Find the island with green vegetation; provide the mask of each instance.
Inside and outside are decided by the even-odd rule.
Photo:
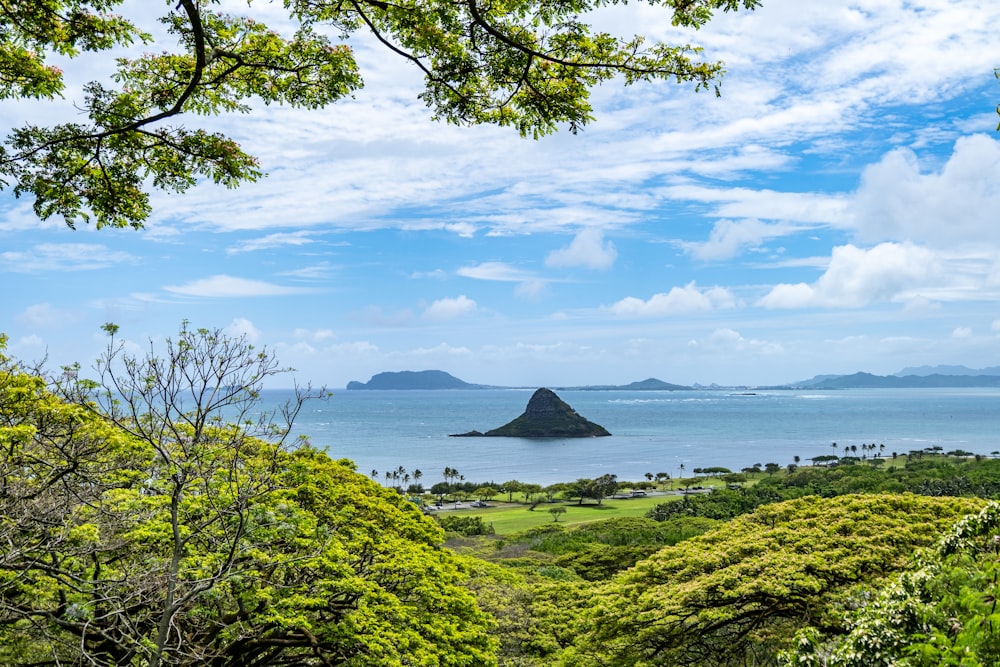
[[[438,370],[385,372],[374,375],[367,383],[352,381],[346,385],[346,390],[430,390],[453,389],[475,389],[492,388],[485,385],[472,384],[459,379],[446,372]]]
[[[586,419],[580,415],[551,390],[546,388],[540,388],[534,392],[522,414],[510,422],[500,427],[489,430],[484,433],[475,430],[460,434],[453,434],[452,437],[506,437],[529,438],[570,438],[603,437],[612,435],[605,428]]]

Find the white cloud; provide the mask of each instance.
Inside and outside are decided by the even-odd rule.
[[[991,331],[994,333],[1000,333],[1000,319],[995,319],[991,324]]]
[[[414,314],[411,310],[407,309],[400,310],[396,312],[385,314],[380,306],[370,305],[354,315],[354,318],[366,324],[382,327],[403,327],[411,324],[414,318]]]
[[[716,222],[710,235],[709,240],[703,243],[678,243],[695,258],[701,260],[725,260],[736,256],[745,248],[757,248],[769,239],[784,236],[800,230],[790,225],[778,224],[768,224],[756,219],[734,221],[726,219]]]
[[[834,248],[829,266],[824,274],[813,284],[782,284],[773,288],[758,304],[766,308],[833,307],[854,308],[878,302],[905,301],[922,296],[921,289],[937,287],[946,279],[941,262],[933,252],[925,248],[908,244],[883,243],[869,250],[849,245]]]
[[[334,271],[334,267],[325,261],[315,265],[302,267],[291,270],[278,273],[278,275],[294,278],[302,280],[314,281],[327,279]]]
[[[689,346],[698,348],[704,351],[709,351],[719,354],[728,354],[750,352],[757,354],[778,354],[784,351],[782,344],[761,340],[744,338],[739,332],[730,328],[720,328],[715,330],[707,338],[689,341]]]
[[[692,282],[683,287],[673,287],[668,293],[658,293],[646,300],[634,297],[627,297],[612,305],[609,309],[613,314],[623,317],[658,317],[679,314],[692,313],[734,308],[738,305],[738,301],[728,289],[717,287],[700,289]]]
[[[272,296],[303,293],[309,290],[284,286],[266,282],[235,277],[226,275],[217,275],[208,278],[192,281],[183,285],[175,286],[164,286],[164,290],[178,295],[214,298],[245,297]]]
[[[712,188],[699,185],[686,184],[667,187],[663,191],[664,195],[676,199],[715,204],[710,213],[715,217],[724,218],[792,221],[799,224],[842,226],[849,208],[849,198],[835,194],[819,193],[781,192],[770,190],[754,190],[746,188]],[[785,229],[777,228],[772,232],[788,233],[801,228],[789,226]]]
[[[314,242],[308,232],[302,231],[287,233],[277,233],[254,239],[243,241],[226,249],[227,254],[235,254],[247,252],[251,252],[288,246],[300,246],[309,244]]]
[[[325,329],[311,330],[303,328],[296,328],[293,335],[298,339],[308,340],[319,343],[336,338],[336,333],[330,329]]]
[[[69,314],[54,307],[48,303],[43,303],[30,306],[16,316],[18,322],[27,326],[45,328],[57,327],[65,323],[71,322],[73,318]]]
[[[444,280],[448,278],[448,273],[441,269],[437,269],[427,272],[415,272],[409,275],[411,279],[427,279]]]
[[[475,266],[463,267],[456,271],[457,275],[478,280],[516,282],[520,282],[533,279],[533,277],[530,273],[523,271],[503,262],[485,262]]]
[[[973,337],[973,330],[968,327],[956,327],[952,332],[952,338],[957,339],[967,339]]]
[[[869,240],[892,240],[934,245],[939,248],[951,248],[984,243],[1000,246],[1000,227],[997,223],[1000,202],[1000,141],[984,135],[974,135],[958,139],[948,160],[938,171],[924,171],[916,154],[907,149],[899,149],[886,154],[880,162],[865,169],[853,205],[859,236]]]
[[[613,243],[609,241],[605,243],[602,231],[597,229],[586,229],[577,234],[569,246],[556,250],[549,254],[545,261],[546,266],[553,267],[581,267],[595,269],[608,269],[612,267],[617,256],[617,252]]]
[[[520,283],[515,290],[515,296],[526,299],[537,299],[547,292],[548,286],[548,282],[540,279],[532,279]]]
[[[248,343],[255,343],[260,339],[261,333],[248,318],[236,318],[225,328],[225,332],[230,336],[235,337],[245,337]]]
[[[65,244],[39,244],[29,250],[21,251],[9,251],[0,253],[0,269],[12,272],[29,273],[48,271],[85,271],[102,269],[125,263],[135,263],[139,259],[125,252],[109,250],[107,246],[99,244],[67,243]]]
[[[475,301],[468,298],[464,295],[461,295],[456,298],[446,298],[437,300],[425,309],[423,316],[426,319],[437,320],[450,320],[475,311],[477,309],[477,305]]]

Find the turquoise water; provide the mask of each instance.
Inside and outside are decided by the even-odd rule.
[[[681,464],[688,473],[695,467],[723,466],[735,470],[758,463],[788,463],[830,453],[841,454],[843,446],[871,443],[885,444],[885,455],[933,446],[987,454],[1000,449],[1000,389],[881,389],[826,391],[758,391],[751,394],[726,391],[651,392],[632,391],[558,391],[559,396],[584,417],[606,427],[613,435],[607,438],[536,440],[508,438],[448,438],[448,434],[496,428],[521,414],[533,390],[359,391],[338,391],[327,401],[309,401],[299,416],[294,430],[338,458],[352,458],[360,472],[421,469],[425,486],[441,481],[444,467],[456,468],[468,481],[500,483],[512,479],[544,485],[610,473],[627,480],[642,479],[645,472],[679,474]],[[268,404],[282,400],[291,394],[273,389],[264,395]]]

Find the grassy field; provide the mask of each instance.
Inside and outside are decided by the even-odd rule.
[[[503,504],[493,508],[470,510],[455,510],[460,516],[480,516],[486,523],[491,523],[496,534],[501,535],[508,535],[553,522],[553,516],[548,510],[554,507],[562,507],[567,511],[559,516],[559,524],[570,526],[610,518],[632,516],[642,516],[650,509],[657,504],[680,498],[677,496],[649,496],[642,498],[618,499],[605,499],[600,506],[591,500],[579,506],[576,502],[564,503],[541,503],[532,510],[525,504]]]

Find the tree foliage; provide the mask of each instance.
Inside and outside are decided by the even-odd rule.
[[[490,665],[495,647],[487,632],[487,619],[464,588],[461,562],[441,547],[442,532],[406,500],[306,444],[285,446],[281,427],[256,430],[256,420],[226,421],[227,408],[247,418],[255,412],[254,396],[264,375],[276,370],[270,355],[216,332],[184,330],[166,357],[129,357],[113,339],[99,369],[105,384],[84,382],[60,389],[71,401],[50,390],[45,381],[0,358],[0,664],[173,665]]]
[[[958,518],[982,506],[981,500],[932,498],[909,495],[854,495],[828,499],[810,497],[762,507],[717,529],[662,550],[604,584],[598,592],[588,591],[589,608],[578,621],[579,639],[562,654],[563,664],[618,666],[775,664],[777,654],[805,619],[827,632],[840,628],[835,608],[854,586],[901,570],[915,548],[928,545]]]
[[[992,503],[975,515],[961,520],[941,538],[936,547],[919,553],[909,569],[876,591],[859,610],[848,615],[847,622],[850,631],[847,635],[825,640],[814,628],[807,628],[800,633],[796,647],[785,655],[786,664],[807,667],[929,667],[941,665],[960,665],[980,667],[1000,664],[1000,614],[996,608],[1000,596],[1000,505]]]
[[[251,111],[251,100],[315,109],[326,106],[356,91],[363,84],[347,36],[366,32],[392,53],[413,64],[425,77],[422,98],[435,118],[462,125],[486,123],[513,127],[523,136],[539,137],[566,123],[574,131],[593,119],[588,91],[598,83],[618,77],[624,84],[666,78],[717,91],[723,65],[705,59],[697,46],[648,43],[642,36],[620,37],[595,30],[581,17],[614,3],[607,0],[509,1],[373,0],[284,0],[288,18],[297,28],[292,34],[280,34],[250,15],[230,15],[217,10],[218,0],[170,0],[160,20],[177,43],[175,49],[118,59],[113,82],[91,82],[84,87],[83,120],[47,126],[28,124],[11,132],[0,152],[0,185],[32,198],[39,217],[61,216],[70,226],[93,219],[97,226],[140,227],[151,212],[148,185],[168,191],[184,191],[202,177],[229,187],[261,177],[259,162],[229,137],[176,123],[181,114],[209,115]],[[122,0],[36,0],[32,2],[0,3],[0,98],[55,98],[65,89],[63,72],[48,62],[53,53],[72,58],[82,51],[105,51],[153,38],[128,18],[112,14]],[[714,12],[756,8],[760,0],[648,0],[650,5],[663,6],[674,25],[697,29],[708,22]],[[340,34],[341,41],[331,41],[327,33]]]

